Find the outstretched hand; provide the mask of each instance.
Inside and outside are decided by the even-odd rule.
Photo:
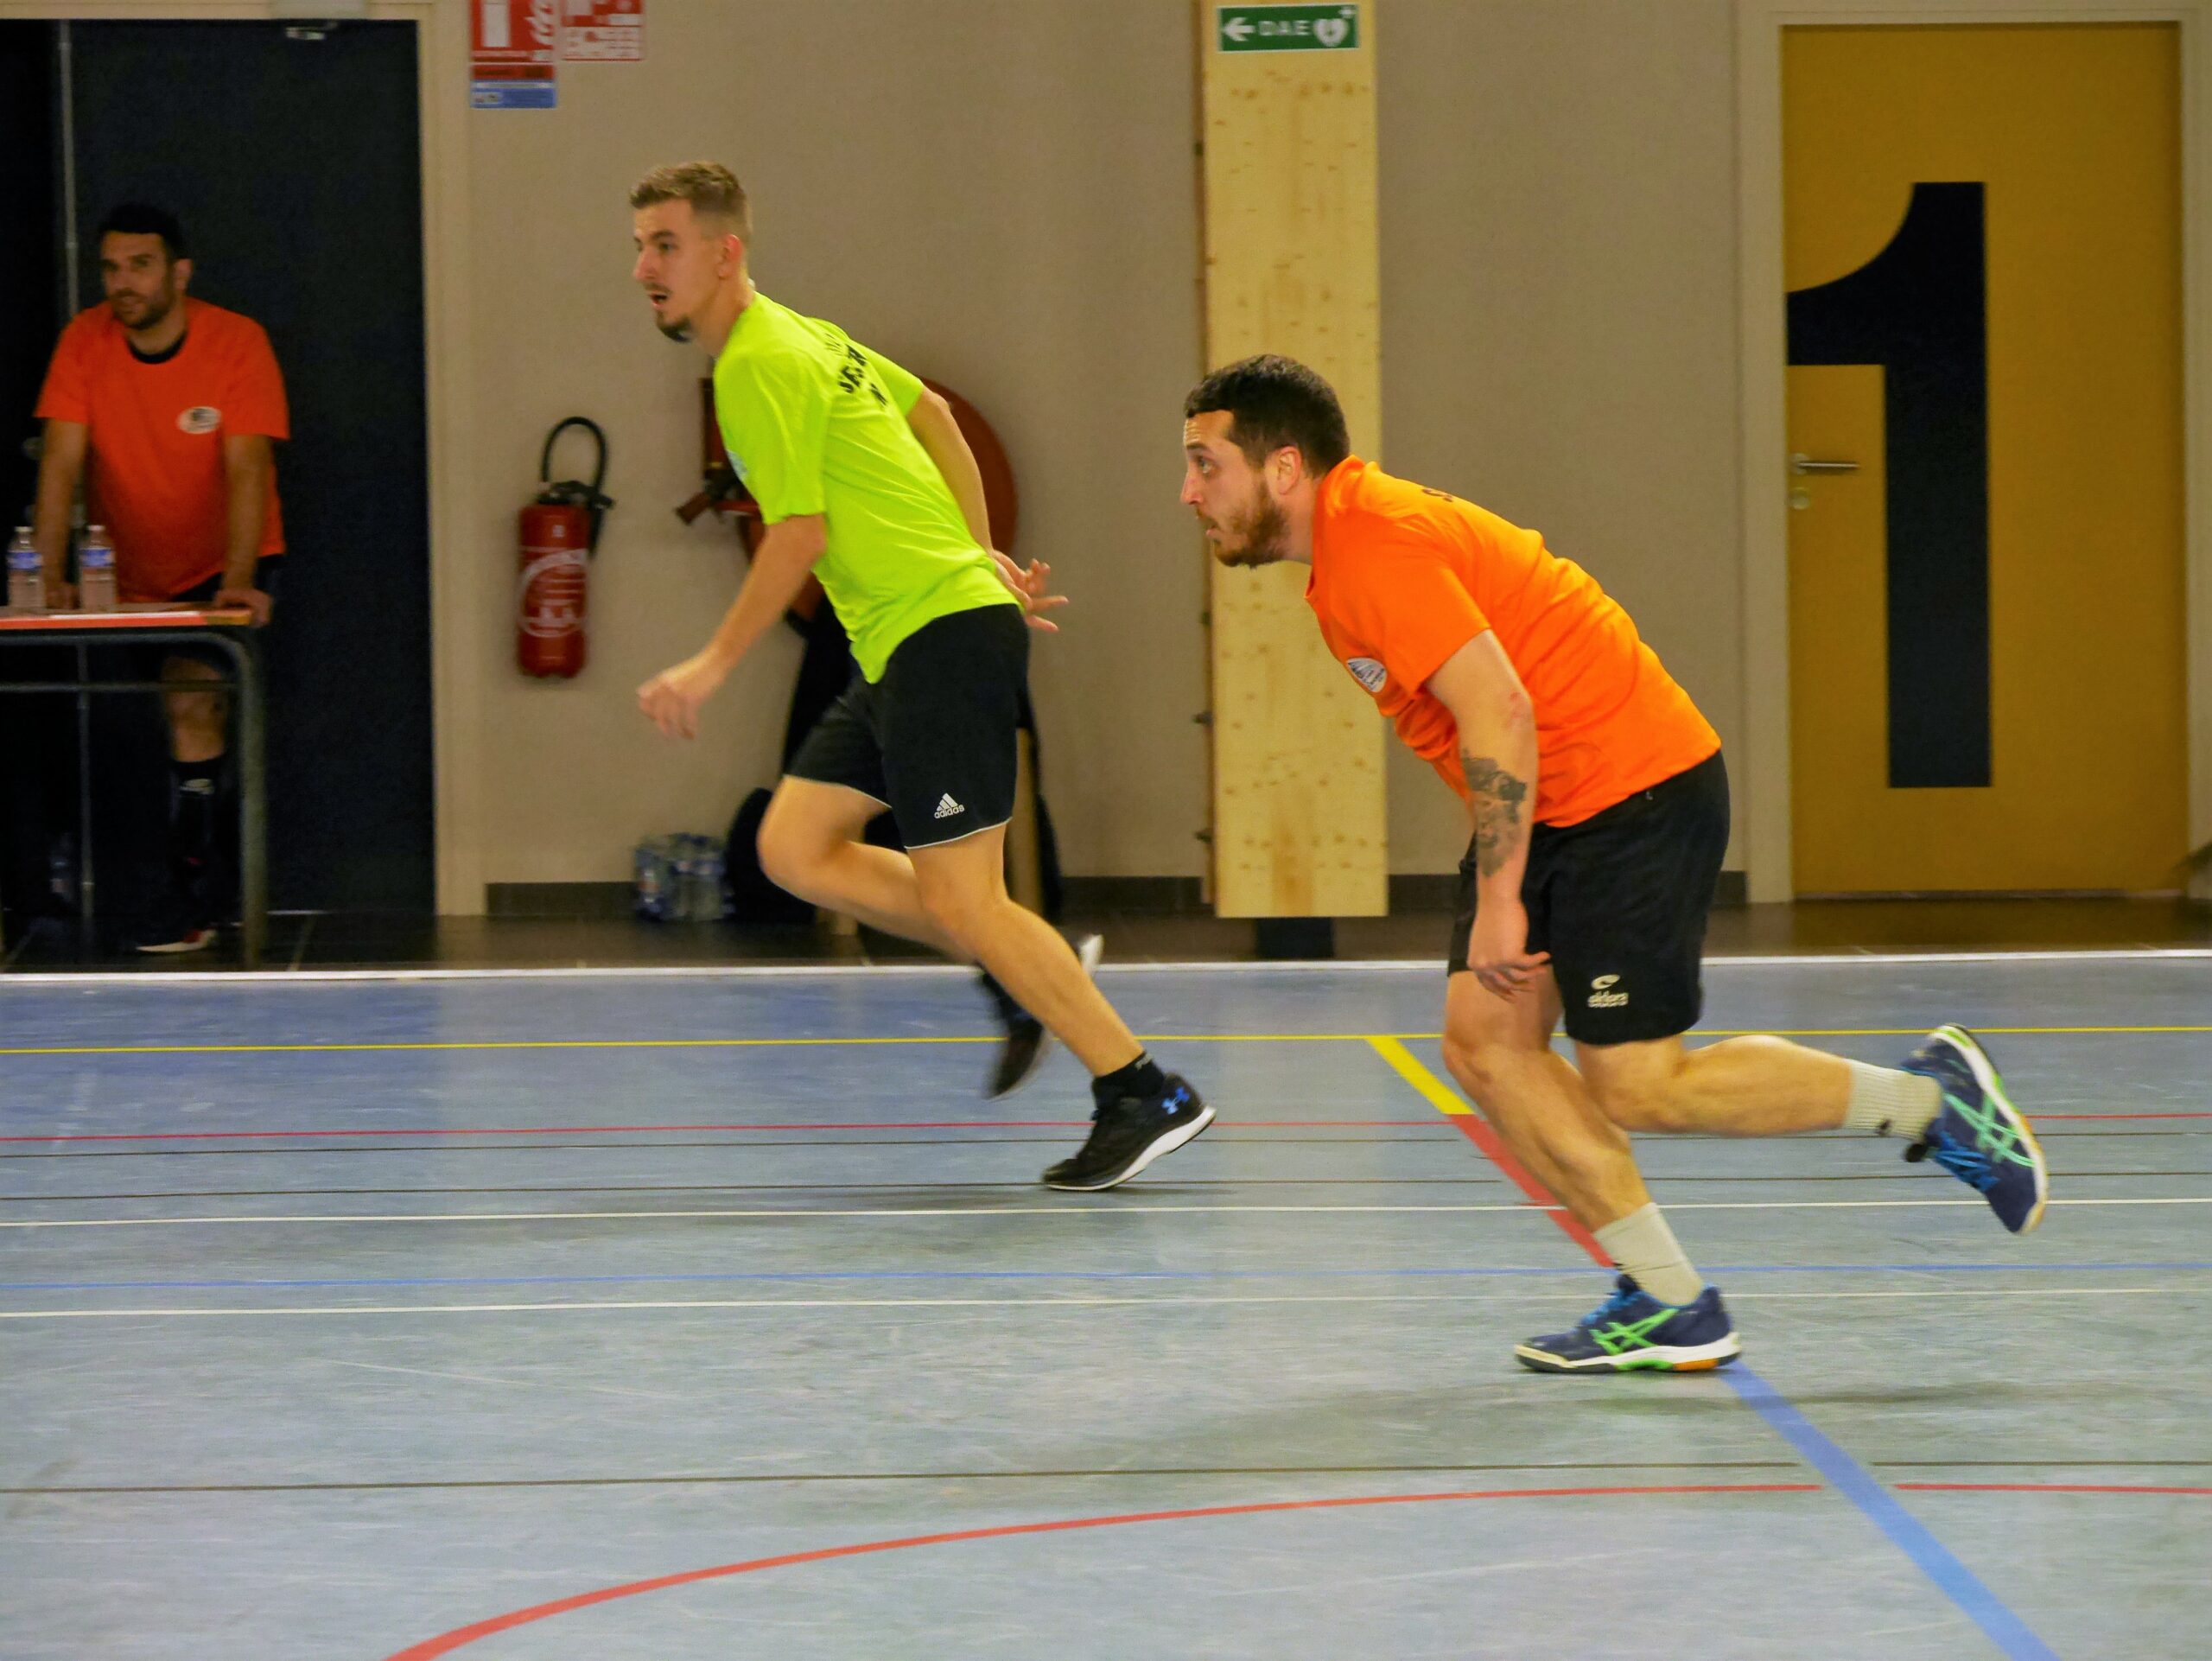
[[[990,553],[1004,584],[1021,601],[1028,626],[1043,632],[1058,632],[1058,625],[1042,614],[1067,603],[1066,596],[1048,593],[1050,565],[1039,560],[1024,568],[1001,551],[992,550]]]
[[[666,736],[690,739],[697,735],[699,710],[726,678],[727,671],[703,652],[661,673],[639,689],[638,699],[640,709]]]

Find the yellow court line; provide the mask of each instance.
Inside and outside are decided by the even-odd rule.
[[[0,1056],[149,1055],[532,1050],[721,1049],[763,1047],[812,1047],[994,1044],[1002,1041],[993,1035],[902,1035],[899,1036],[744,1037],[708,1039],[479,1041],[429,1041],[272,1044],[45,1047],[0,1047]],[[1312,1034],[1232,1034],[1148,1035],[1147,1043],[1222,1042],[1361,1042],[1367,1034],[1315,1033]],[[1438,1037],[1441,1034],[1407,1034],[1412,1037]]]
[[[1399,1036],[1374,1034],[1366,1041],[1406,1081],[1439,1111],[1446,1115],[1472,1117],[1472,1110],[1406,1049]]]
[[[703,1039],[442,1041],[268,1044],[0,1047],[0,1057],[31,1057],[569,1050],[645,1050],[980,1045],[1001,1041],[992,1035],[906,1035],[899,1036],[743,1037]],[[1344,1033],[1198,1034],[1142,1035],[1147,1044],[1192,1043],[1368,1043],[1438,1041],[1440,1032],[1408,1033],[1389,1034]],[[1973,1030],[1986,1036],[2191,1035],[2212,1034],[2212,1024],[2010,1027],[1979,1026]],[[1694,1029],[1685,1037],[1716,1039],[1754,1035],[1804,1038],[1921,1037],[1929,1030],[1923,1028],[1817,1028]]]

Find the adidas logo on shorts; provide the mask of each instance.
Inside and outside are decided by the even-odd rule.
[[[933,818],[941,821],[964,812],[966,809],[947,792],[943,795],[933,813]]]

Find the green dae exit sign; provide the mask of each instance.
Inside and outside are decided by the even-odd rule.
[[[1285,4],[1226,5],[1217,8],[1217,48],[1224,52],[1246,52],[1357,49],[1360,45],[1357,4]]]

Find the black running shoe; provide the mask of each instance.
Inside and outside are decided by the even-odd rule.
[[[1026,1085],[1039,1069],[1052,1047],[1052,1035],[1043,1024],[1007,998],[985,975],[980,975],[995,1002],[1001,1003],[1004,1038],[986,1088],[986,1098],[994,1100],[1011,1094]],[[1103,958],[1103,937],[1095,933],[1079,937],[1071,941],[1086,977],[1094,977]]]
[[[1092,1132],[1078,1153],[1048,1168],[1041,1179],[1047,1187],[1068,1191],[1096,1191],[1111,1188],[1139,1174],[1153,1162],[1197,1137],[1216,1116],[1184,1079],[1167,1073],[1164,1089],[1150,1098],[1126,1096],[1094,1111]]]

